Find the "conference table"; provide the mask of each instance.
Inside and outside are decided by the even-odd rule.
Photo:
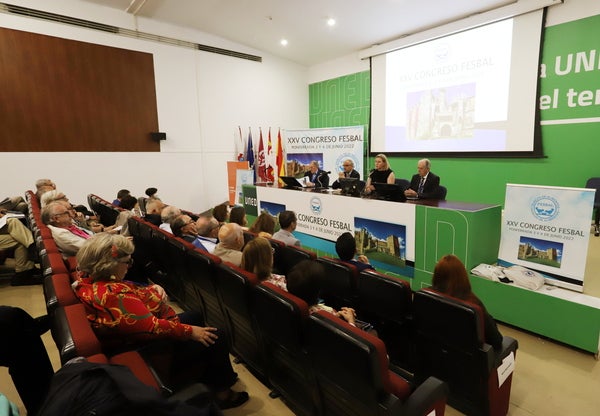
[[[258,216],[263,210],[275,215],[284,210],[293,210],[298,218],[295,234],[306,248],[313,249],[317,254],[335,256],[334,243],[338,236],[345,232],[351,232],[357,241],[357,250],[368,257],[377,270],[408,279],[414,291],[429,286],[436,262],[445,254],[452,253],[458,256],[469,270],[482,263],[493,264],[497,263],[501,234],[502,207],[497,205],[441,200],[418,200],[398,202],[341,195],[332,190],[288,189],[270,185],[242,185],[243,204],[249,217]],[[535,291],[471,276],[473,289],[496,319],[577,347],[598,355],[600,334],[600,299],[559,288]]]
[[[244,205],[247,215],[256,216],[261,212],[266,211],[275,216],[283,210],[293,210],[298,218],[296,232],[304,245],[316,249],[331,246],[319,242],[334,242],[343,232],[351,232],[356,238],[359,252],[379,261],[378,269],[397,273],[398,266],[409,265],[416,271],[432,271],[438,259],[445,254],[455,253],[469,269],[481,263],[494,263],[497,259],[500,237],[501,206],[497,205],[481,204],[441,200],[413,200],[398,202],[361,197],[346,196],[331,190],[289,189],[276,186],[244,185],[242,190]],[[420,281],[420,274],[415,272],[414,278],[413,283]],[[314,237],[306,238],[303,242],[303,236]],[[427,280],[427,274],[422,276]]]

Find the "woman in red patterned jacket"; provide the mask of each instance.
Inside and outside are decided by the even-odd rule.
[[[157,285],[145,286],[123,280],[132,262],[133,243],[124,236],[101,233],[87,240],[77,255],[79,269],[87,275],[74,284],[76,294],[85,306],[92,326],[105,347],[121,349],[126,346],[145,344],[152,340],[163,339],[174,340],[173,347],[171,373],[176,379],[178,373],[184,372],[191,365],[201,362],[204,370],[195,379],[214,388],[216,401],[222,409],[239,406],[248,400],[248,394],[244,392],[234,392],[230,387],[237,381],[237,375],[231,367],[227,343],[223,334],[215,328],[201,326],[202,319],[196,312],[187,312],[177,315],[167,302],[167,297],[163,288]]]

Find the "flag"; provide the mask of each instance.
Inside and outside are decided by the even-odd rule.
[[[249,127],[249,131],[247,145],[246,157],[249,164],[250,168],[254,168],[254,153],[252,141],[251,129]]]
[[[268,137],[267,147],[266,170],[266,176],[267,182],[273,182],[274,180],[273,159],[272,147],[271,134],[271,129],[269,126]]]
[[[258,156],[257,163],[257,167],[258,173],[257,171],[258,182],[263,183],[268,181],[266,175],[266,164],[264,148],[262,133],[262,129],[259,128],[260,135],[259,138]]]
[[[238,128],[239,135],[234,134],[235,147],[235,151],[236,155],[235,157],[237,161],[242,161],[246,160],[246,152],[244,140],[242,134],[241,128],[239,125]]]
[[[276,159],[277,175],[278,179],[282,176],[285,176],[286,166],[286,160],[284,159],[284,155],[281,136],[281,132],[279,128],[278,134],[277,153]]]

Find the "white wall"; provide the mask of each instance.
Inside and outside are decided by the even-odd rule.
[[[85,2],[72,0],[26,1],[12,0],[13,4],[151,33],[261,56],[261,63],[116,35],[50,22],[0,13],[0,26],[8,28],[151,53],[154,58],[159,130],[167,133],[167,140],[161,143],[161,153],[68,153],[64,152],[42,153],[0,153],[0,163],[3,175],[0,197],[18,195],[33,187],[36,179],[50,176],[74,203],[84,203],[88,193],[95,193],[112,201],[118,189],[126,188],[139,197],[148,186],[158,187],[161,198],[168,203],[199,212],[227,199],[226,160],[232,160],[234,153],[234,135],[240,125],[245,136],[251,125],[255,144],[259,126],[276,128],[308,128],[308,97],[307,68],[207,34],[132,16],[120,11]]]

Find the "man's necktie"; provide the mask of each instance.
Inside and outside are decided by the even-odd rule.
[[[424,186],[425,178],[426,177],[421,177],[421,179],[418,188],[418,194],[422,194]]]

